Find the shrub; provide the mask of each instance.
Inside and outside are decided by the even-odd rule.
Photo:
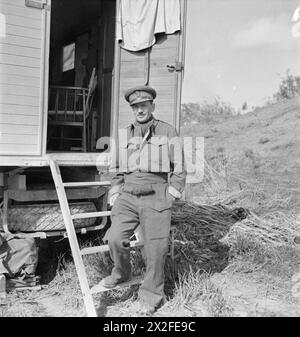
[[[185,125],[190,123],[194,123],[201,122],[203,119],[207,122],[213,120],[215,116],[226,116],[233,115],[237,113],[230,103],[222,101],[220,97],[217,96],[212,103],[205,101],[201,104],[197,103],[186,103],[182,104],[181,108],[182,118],[182,124]]]
[[[183,125],[188,124],[194,121],[198,122],[199,121],[200,109],[200,105],[197,103],[185,103],[181,105],[181,107],[182,121]]]
[[[277,101],[279,101],[283,99],[289,99],[300,96],[300,76],[295,76],[290,73],[290,70],[287,70],[286,75],[285,77],[281,77],[281,81],[279,87],[278,92],[274,94],[273,98]]]

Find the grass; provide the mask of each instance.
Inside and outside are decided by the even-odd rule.
[[[44,309],[40,306],[36,300],[38,293],[37,291],[27,291],[19,292],[15,291],[8,294],[6,300],[1,300],[0,305],[0,317],[35,317],[46,316]]]
[[[230,246],[231,264],[231,270],[242,272],[251,272],[263,269],[268,271],[272,275],[287,279],[291,278],[293,274],[300,270],[300,245],[296,242],[300,232],[295,216],[287,215],[281,212],[278,212],[271,215],[261,218],[254,216],[234,225],[228,235],[221,240]]]
[[[210,279],[210,275],[202,270],[195,271],[191,269],[178,277],[179,279],[175,286],[174,297],[169,302],[167,307],[179,312],[184,308],[191,312],[195,316],[227,317],[232,315],[232,309],[225,300],[220,289],[215,286]]]
[[[255,156],[252,151],[245,151],[244,157],[247,161],[245,170],[242,166],[242,160],[237,161],[233,161],[224,154],[217,156],[212,162],[205,161],[205,169],[204,178],[202,182],[191,187],[191,199],[200,204],[221,204],[225,206],[238,207],[244,207],[258,214],[264,214],[280,210],[288,211],[298,206],[299,202],[290,190],[281,182],[279,177],[273,176],[264,170],[262,166],[263,159],[257,155]]]

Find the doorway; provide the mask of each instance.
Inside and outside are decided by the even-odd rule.
[[[111,108],[112,96],[112,77],[114,65],[115,25],[115,13],[116,1],[106,0],[51,0],[51,9],[50,51],[49,60],[49,82],[47,148],[47,152],[96,152],[96,143],[98,138],[110,135]]]

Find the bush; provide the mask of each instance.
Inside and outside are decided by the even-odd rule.
[[[234,109],[230,103],[225,102],[220,99],[220,97],[216,97],[212,103],[209,103],[205,101],[201,104],[197,103],[186,103],[182,104],[181,108],[182,118],[182,124],[185,125],[191,123],[197,123],[203,120],[208,121],[213,120],[213,116],[223,116],[232,115],[238,113]]]
[[[300,96],[300,76],[295,76],[290,73],[290,70],[287,70],[286,75],[285,77],[281,77],[281,81],[279,87],[278,92],[274,94],[273,98],[277,101],[279,101],[283,99],[289,99]]]
[[[190,123],[194,121],[198,122],[199,121],[200,109],[200,105],[197,103],[185,103],[181,105],[181,107],[182,121],[183,125]]]

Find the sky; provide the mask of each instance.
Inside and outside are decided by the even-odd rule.
[[[183,84],[182,103],[194,102],[199,103],[206,101],[211,102],[217,95],[225,102],[231,103],[236,109],[240,109],[245,101],[249,108],[261,105],[277,91],[281,77],[286,75],[287,68],[294,75],[300,75],[300,38],[293,32],[297,32],[297,23],[300,31],[300,14],[298,22],[292,22],[292,18],[300,4],[300,0],[187,0],[187,13],[185,59],[185,68]]]

